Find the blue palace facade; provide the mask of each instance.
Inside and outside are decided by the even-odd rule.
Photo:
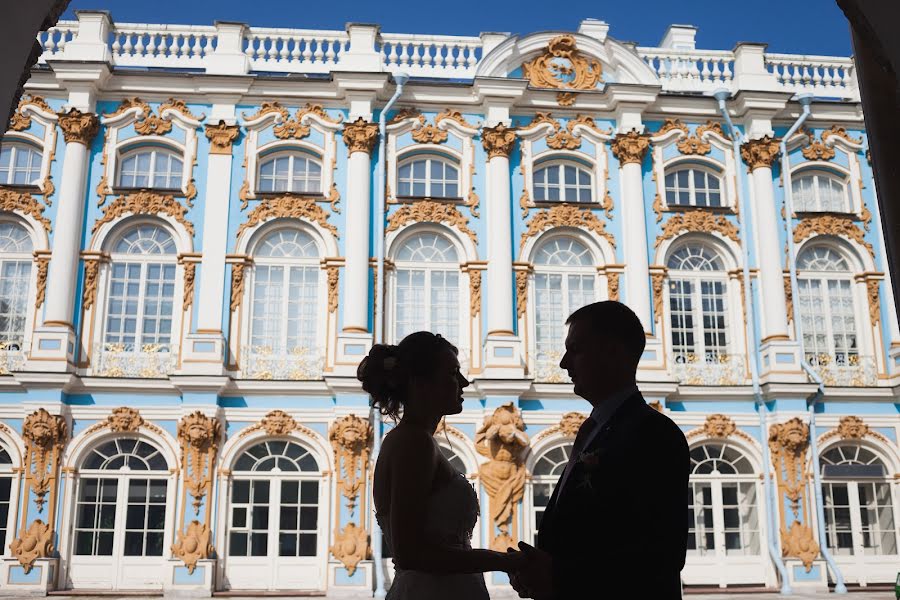
[[[0,146],[0,595],[44,594],[54,590],[156,591],[168,595],[209,595],[216,591],[301,591],[365,595],[390,584],[392,565],[374,524],[370,487],[376,441],[390,425],[374,418],[354,374],[375,339],[393,342],[418,329],[438,331],[456,344],[468,379],[463,413],[446,418],[434,435],[444,454],[475,486],[483,509],[472,545],[496,549],[537,536],[543,510],[588,408],[559,367],[567,314],[586,303],[613,298],[631,305],[645,326],[647,345],[638,376],[646,400],[681,426],[691,446],[689,546],[684,587],[818,588],[883,584],[897,576],[900,511],[900,338],[854,66],[850,58],[769,53],[763,44],[740,43],[732,50],[698,50],[693,26],[670,26],[656,48],[618,41],[603,21],[584,19],[575,31],[457,36],[385,33],[376,25],[349,23],[345,30],[271,29],[221,21],[212,26],[117,23],[105,12],[82,11],[37,38],[43,49]],[[491,589],[507,588],[503,574],[487,574]]]

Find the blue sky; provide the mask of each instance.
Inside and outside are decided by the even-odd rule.
[[[698,0],[572,0],[565,2],[454,0],[448,2],[345,0],[151,0],[73,0],[63,18],[74,18],[74,9],[102,9],[110,11],[116,22],[211,24],[216,20],[238,21],[268,27],[342,29],[348,21],[379,23],[386,32],[475,35],[483,31],[524,33],[543,30],[575,30],[581,19],[591,17],[604,20],[610,24],[610,35],[624,41],[635,41],[642,45],[656,45],[671,22],[698,26],[698,49],[732,49],[737,41],[767,42],[771,51],[803,54],[850,55],[851,47],[847,22],[833,0],[755,0],[751,2]]]

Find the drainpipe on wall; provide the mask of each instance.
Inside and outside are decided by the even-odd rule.
[[[374,199],[375,203],[375,217],[376,285],[373,295],[375,305],[374,344],[384,343],[383,321],[384,309],[383,297],[384,283],[384,238],[385,204],[386,120],[387,114],[402,93],[404,85],[410,77],[404,72],[397,72],[393,77],[396,87],[395,92],[379,114],[379,142]],[[384,570],[382,559],[382,531],[376,520],[372,528],[372,550],[375,569],[375,584],[374,597],[382,598],[386,597]],[[382,416],[379,410],[372,410],[373,430],[373,440],[372,463],[376,465],[380,450],[382,434]]]
[[[801,343],[801,365],[805,372],[817,385],[817,390],[808,400],[810,445],[813,476],[816,517],[820,538],[820,550],[834,576],[835,582],[834,592],[840,594],[848,593],[843,577],[827,546],[825,535],[825,526],[824,511],[819,470],[819,460],[815,421],[815,407],[824,395],[824,384],[820,375],[813,370],[802,350],[803,335],[802,320],[799,315],[799,298],[796,265],[796,249],[790,225],[793,214],[791,173],[787,145],[788,140],[799,129],[810,114],[810,104],[813,98],[812,94],[802,94],[795,97],[802,107],[802,113],[784,136],[780,144],[782,177],[784,188],[786,223],[786,236],[788,248],[788,265],[790,277],[791,294],[795,301],[794,327],[796,340]]]
[[[739,222],[743,269],[744,289],[744,304],[749,314],[749,326],[747,330],[747,342],[749,363],[753,393],[758,409],[763,457],[764,491],[768,507],[766,514],[767,546],[770,557],[774,563],[781,579],[781,595],[788,595],[792,594],[786,567],[775,543],[776,535],[775,518],[776,502],[770,475],[771,462],[766,437],[767,425],[766,418],[767,410],[761,391],[759,380],[759,356],[755,339],[757,327],[757,316],[752,303],[752,284],[749,267],[749,250],[745,232],[745,220],[749,218],[746,209],[743,218]],[[742,161],[740,154],[740,147],[745,137],[734,125],[728,112],[725,102],[732,94],[727,90],[717,90],[714,95],[721,113],[729,128],[732,141],[732,147],[736,164],[739,193],[744,191]]]

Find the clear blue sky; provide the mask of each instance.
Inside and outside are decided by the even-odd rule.
[[[379,23],[385,32],[475,35],[483,31],[523,33],[544,30],[575,30],[580,20],[589,17],[601,19],[610,24],[610,35],[622,41],[635,41],[642,45],[657,45],[669,23],[691,24],[699,28],[697,44],[702,49],[730,49],[739,41],[767,42],[771,51],[803,54],[850,55],[851,47],[847,22],[833,0],[753,0],[748,2],[696,0],[572,0],[565,2],[466,0],[437,1],[301,0],[73,0],[63,18],[72,19],[77,9],[102,9],[110,11],[114,20],[120,22],[211,24],[216,20],[238,21],[257,26],[275,27],[340,29],[349,21]]]

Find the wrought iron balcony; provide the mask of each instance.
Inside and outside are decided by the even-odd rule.
[[[831,354],[823,353],[806,353],[806,360],[822,379],[826,386],[847,387],[867,387],[877,385],[877,368],[874,356],[861,356],[856,354],[842,353]]]
[[[24,370],[26,353],[23,342],[13,341],[7,342],[0,342],[0,375],[5,375],[10,373]]]
[[[139,346],[132,343],[105,343],[94,353],[92,375],[100,377],[153,378],[163,378],[174,372],[176,361],[176,356],[170,344],[144,344]]]
[[[324,351],[320,349],[312,349],[301,347],[297,347],[287,351],[282,350],[276,351],[270,346],[245,346],[242,351],[241,361],[242,369],[242,378],[246,379],[267,380],[322,380],[324,363]]]
[[[675,353],[670,355],[671,373],[679,382],[685,385],[708,386],[720,386],[743,385],[747,378],[744,355],[707,353],[703,354],[689,353]]]

